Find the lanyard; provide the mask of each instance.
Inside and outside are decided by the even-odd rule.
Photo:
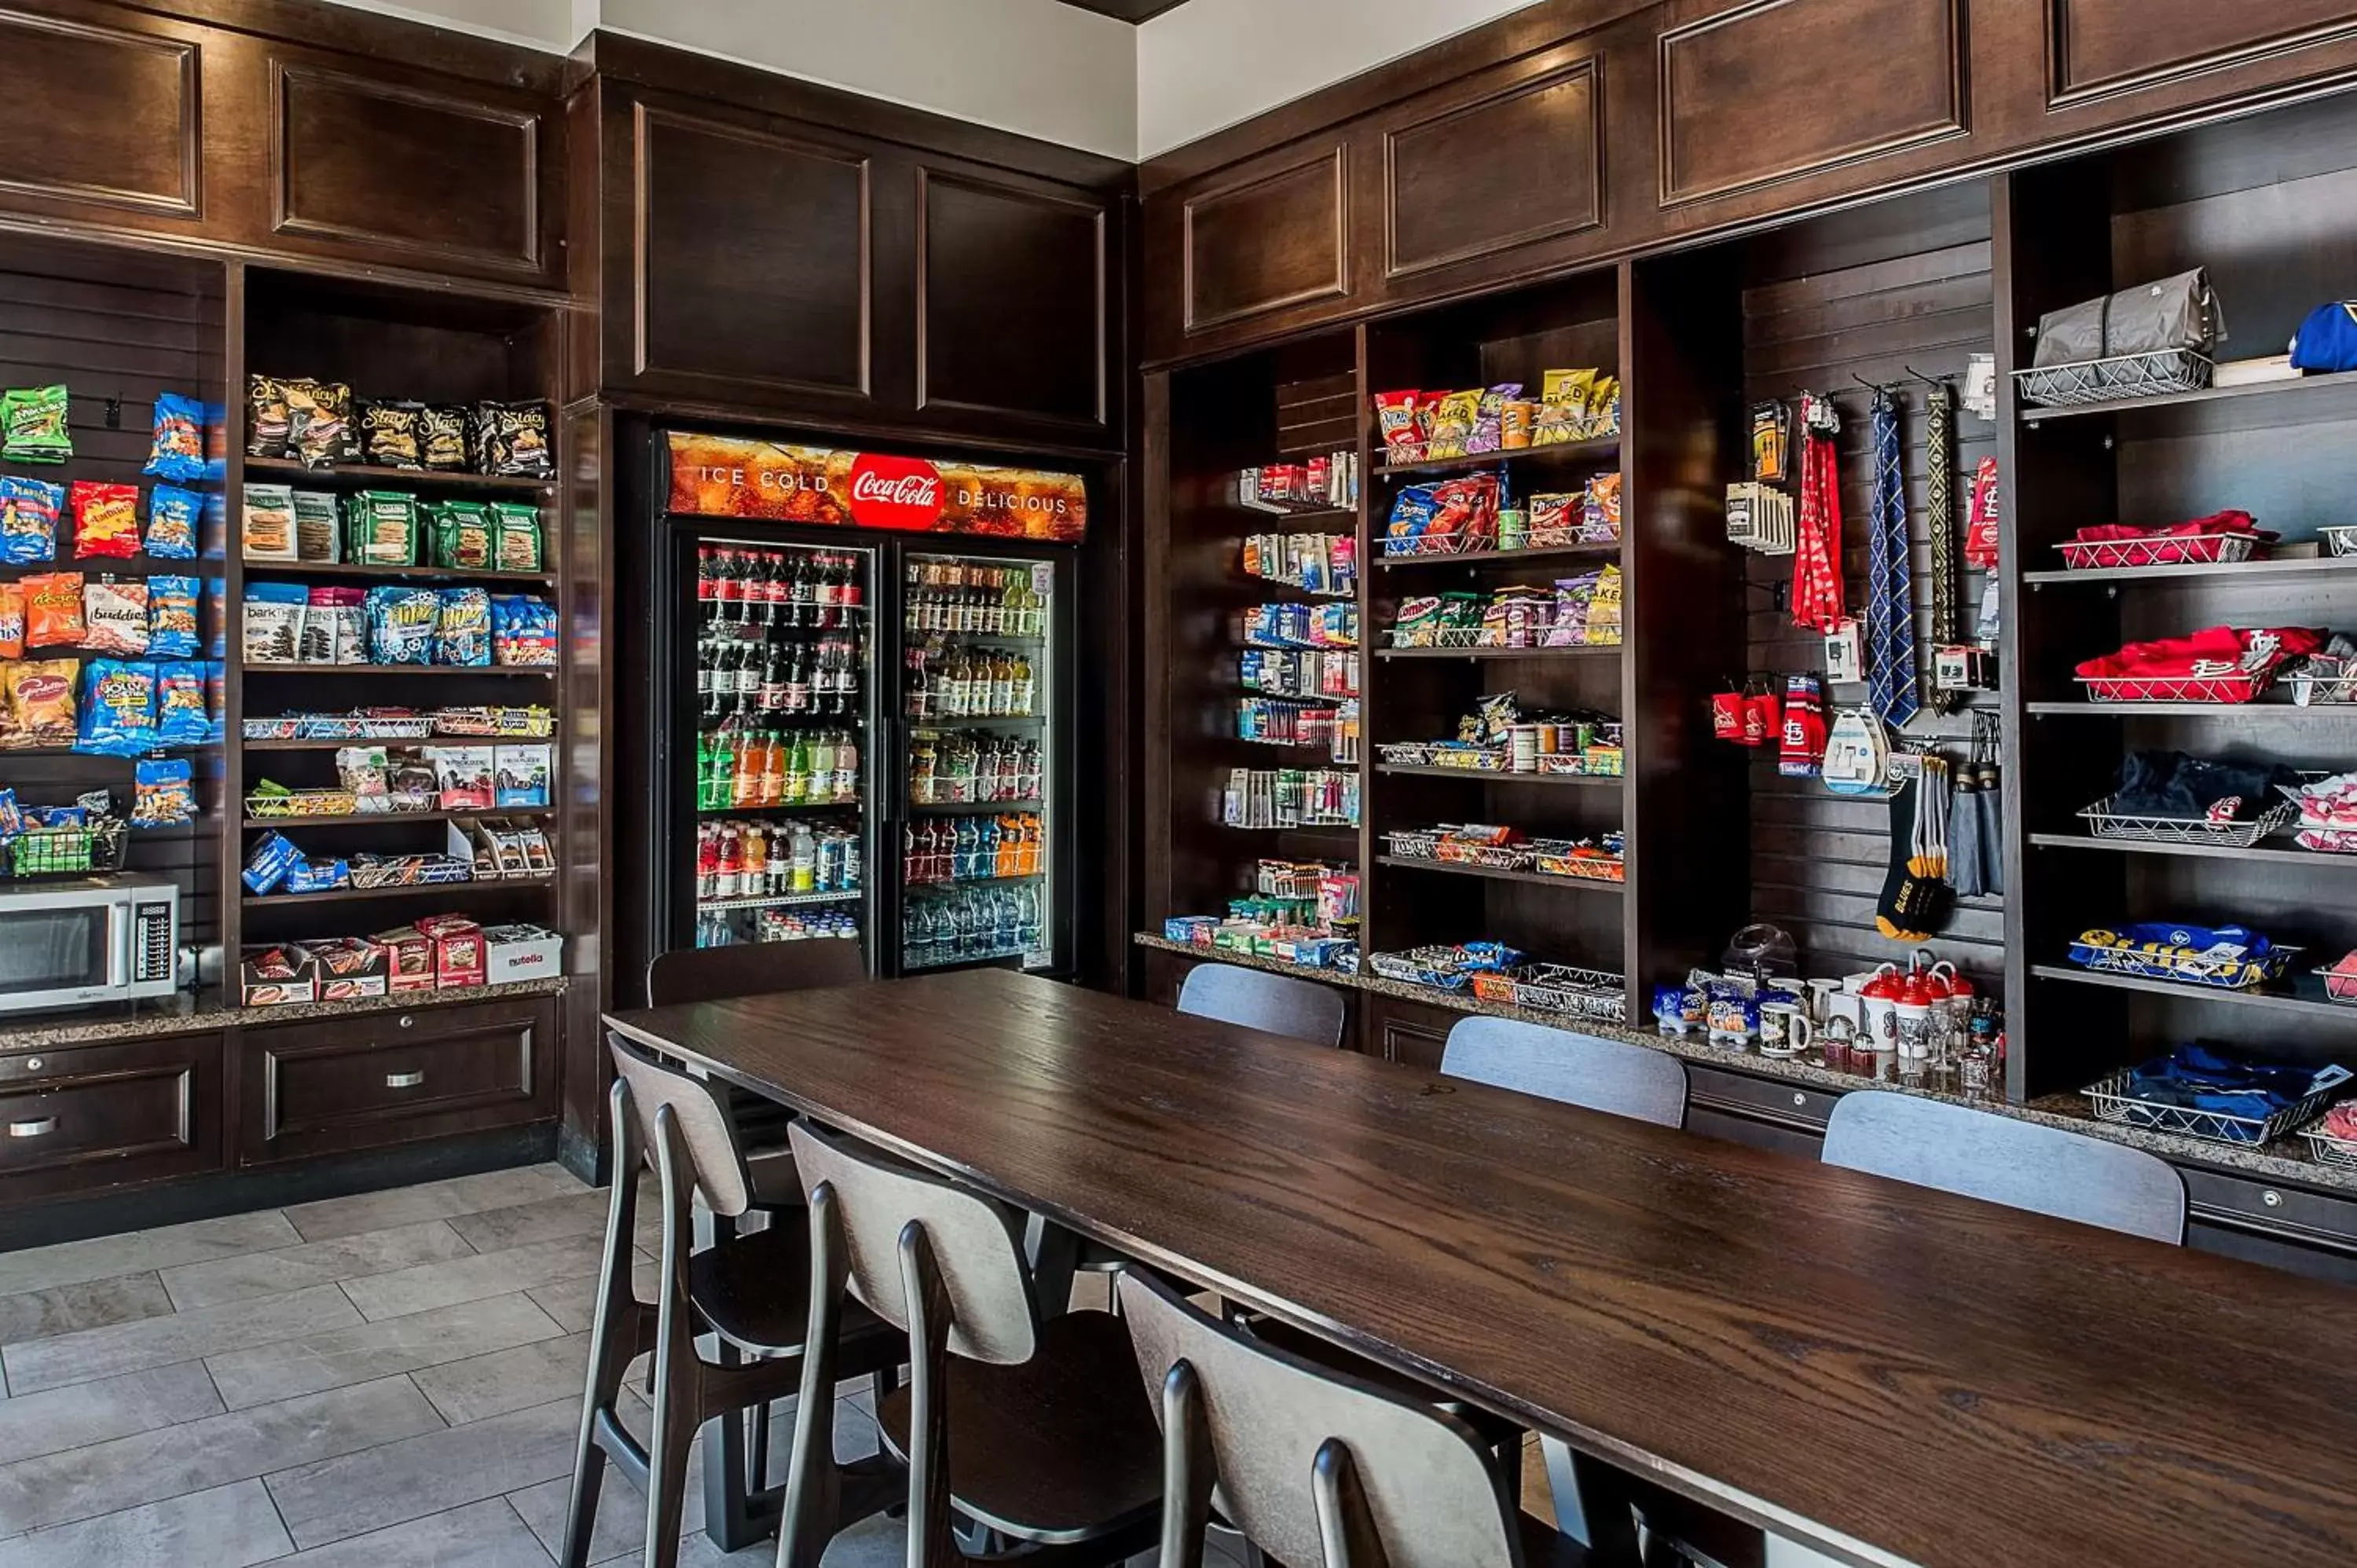
[[[1829,634],[1844,617],[1844,586],[1841,570],[1842,528],[1837,465],[1833,435],[1839,427],[1828,399],[1804,398],[1802,445],[1802,486],[1791,602],[1793,623]]]

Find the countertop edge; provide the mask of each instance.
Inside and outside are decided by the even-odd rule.
[[[559,976],[499,984],[413,992],[349,1000],[245,1006],[233,1002],[225,992],[210,992],[178,1001],[171,1012],[159,1009],[113,1016],[66,1014],[0,1026],[0,1056],[23,1051],[173,1036],[222,1029],[436,1008],[518,998],[559,995],[567,990],[571,977]]]

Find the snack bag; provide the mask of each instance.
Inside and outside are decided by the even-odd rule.
[[[1532,446],[1544,446],[1577,440],[1587,424],[1588,399],[1598,373],[1594,369],[1576,370],[1552,370],[1543,372],[1541,402],[1534,422]]]
[[[371,402],[361,404],[360,428],[363,460],[372,465],[410,469],[422,468],[420,427],[421,403],[402,402]]]
[[[288,456],[292,412],[285,383],[278,378],[249,372],[247,396],[248,456],[280,459]]]
[[[247,585],[242,607],[243,633],[243,659],[247,663],[297,663],[303,624],[309,596],[307,588],[300,585],[259,583]]]
[[[55,559],[58,519],[67,495],[63,487],[42,480],[18,476],[0,476],[0,564],[27,564],[47,563]]]
[[[198,624],[198,580],[192,576],[154,575],[146,580],[148,619],[147,651],[158,657],[192,658],[200,651]]]
[[[461,501],[427,502],[424,509],[430,522],[434,560],[437,565],[463,570],[484,570],[491,566],[493,551],[491,514],[482,503]]]
[[[1482,394],[1479,390],[1445,392],[1439,400],[1427,455],[1432,459],[1467,456],[1474,432]]]
[[[306,562],[333,564],[342,561],[342,532],[336,496],[329,492],[296,489],[291,491],[293,522],[297,557]]]
[[[241,550],[245,560],[290,561],[297,559],[295,529],[293,494],[289,486],[249,483],[244,486]]]
[[[495,502],[490,507],[492,529],[492,566],[500,571],[538,572],[544,569],[543,534],[539,508],[511,502]]]
[[[145,759],[135,766],[135,797],[130,820],[134,827],[148,828],[180,825],[194,821],[197,812],[191,764],[187,759]]]
[[[491,636],[492,628],[490,595],[481,587],[457,587],[441,591],[433,662],[454,666],[490,665],[492,661]]]
[[[1622,477],[1619,471],[1592,476],[1587,483],[1583,499],[1582,517],[1579,538],[1581,542],[1602,543],[1617,542],[1621,537],[1622,522],[1621,495]]]
[[[250,892],[258,897],[267,896],[279,886],[295,863],[302,858],[300,851],[282,834],[274,830],[264,833],[250,852],[241,878]]]
[[[73,455],[69,428],[70,392],[66,385],[58,384],[30,389],[9,389],[0,396],[0,456],[18,462],[63,463]]]
[[[150,587],[145,579],[121,580],[107,576],[87,581],[83,590],[84,635],[81,646],[92,651],[135,656],[149,651]]]
[[[296,379],[285,383],[289,411],[289,455],[311,468],[357,460],[361,449],[353,425],[352,399],[349,385]]]
[[[0,659],[19,659],[25,650],[25,598],[21,584],[14,581],[0,582]]]
[[[1387,461],[1404,463],[1420,461],[1426,456],[1415,417],[1420,393],[1413,391],[1377,393],[1374,398],[1375,410]]]
[[[5,682],[12,745],[25,746],[61,746],[73,745],[76,730],[75,688],[81,664],[77,659],[28,661],[0,665],[0,682]]]
[[[468,466],[468,412],[463,404],[426,405],[419,411],[418,430],[421,466],[432,471],[463,471]]]
[[[149,556],[163,559],[194,559],[198,553],[199,521],[206,499],[202,495],[173,485],[157,483],[150,491],[145,550]]]
[[[26,608],[25,645],[27,649],[80,646],[85,635],[82,575],[75,571],[29,575],[21,579]]]
[[[366,641],[365,591],[355,586],[315,586],[310,589],[298,650],[298,661],[308,664],[358,664],[367,662]]]
[[[154,745],[167,746],[199,746],[207,743],[210,730],[204,666],[194,661],[168,661],[156,665]]]
[[[546,479],[554,478],[549,408],[545,403],[487,403],[476,404],[469,424],[469,460],[476,472],[487,475]]]
[[[77,479],[71,486],[70,495],[74,523],[74,553],[77,559],[131,557],[138,553],[141,546],[137,489],[134,486]]]
[[[505,666],[551,667],[557,662],[557,625],[554,608],[544,601],[527,596],[499,596],[492,602],[494,660]]]
[[[1507,382],[1491,386],[1480,394],[1473,431],[1467,448],[1469,454],[1484,454],[1500,450],[1503,444],[1502,427],[1505,406],[1508,401],[1518,396],[1523,388],[1521,382]]]
[[[199,553],[202,558],[214,561],[226,559],[228,535],[227,496],[221,491],[209,491],[204,494],[199,537]]]
[[[88,664],[86,691],[74,749],[90,754],[133,757],[156,746],[156,665],[99,659]]]
[[[416,497],[402,492],[366,490],[344,497],[347,540],[346,558],[354,564],[408,566],[420,564],[420,524]]]
[[[226,688],[225,664],[219,660],[205,661],[203,666],[208,719],[207,743],[215,746],[222,745],[225,736]]]
[[[384,586],[369,590],[365,608],[369,628],[371,661],[381,664],[432,664],[441,609],[440,596],[434,589]]]
[[[203,406],[199,401],[172,392],[160,393],[154,403],[151,451],[142,472],[170,481],[189,481],[203,478],[206,470]]]

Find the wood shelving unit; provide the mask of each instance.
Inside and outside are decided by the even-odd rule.
[[[1626,893],[1626,883],[1551,875],[1534,872],[1485,867],[1451,862],[1383,854],[1374,857],[1377,865],[1410,870],[1567,889],[1571,891],[1619,896]]]

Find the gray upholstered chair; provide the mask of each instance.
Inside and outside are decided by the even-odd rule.
[[[1139,1373],[1159,1400],[1165,1445],[1161,1563],[1198,1563],[1213,1499],[1255,1549],[1295,1568],[1515,1568],[1601,1563],[1515,1508],[1478,1435],[1459,1420],[1421,1401],[1275,1349],[1187,1303],[1171,1286],[1146,1275],[1129,1275],[1119,1282]]]
[[[1884,1090],[1857,1090],[1843,1096],[1832,1112],[1821,1155],[1827,1164],[2176,1245],[2183,1242],[2188,1203],[2183,1180],[2174,1169],[2152,1154],[2082,1133],[1920,1097]]]
[[[1277,1034],[1328,1047],[1340,1045],[1347,1013],[1342,993],[1332,986],[1235,965],[1205,962],[1190,971],[1182,984],[1176,1008],[1182,1013]]]
[[[618,1075],[609,1095],[616,1163],[562,1563],[565,1568],[587,1568],[605,1467],[616,1464],[644,1487],[647,1502],[646,1568],[673,1568],[678,1556],[690,1444],[704,1422],[764,1407],[800,1390],[810,1312],[811,1252],[807,1220],[800,1208],[771,1210],[768,1228],[694,1251],[696,1202],[727,1220],[753,1208],[754,1189],[727,1106],[709,1085],[609,1035]],[[863,1310],[831,1317],[828,1364],[847,1378],[896,1369],[905,1350],[901,1337]],[[632,1283],[640,1169],[651,1160],[662,1221],[662,1252],[653,1303],[640,1302]],[[619,1419],[617,1401],[631,1361],[648,1352],[653,1356],[651,1435],[640,1444]],[[709,1362],[697,1352],[695,1338],[716,1334],[729,1359]]]
[[[1474,1016],[1455,1024],[1447,1038],[1440,1071],[1446,1076],[1487,1084],[1674,1129],[1684,1124],[1688,1084],[1682,1061],[1667,1053],[1646,1047],[1511,1019]]]
[[[1161,1455],[1150,1405],[1137,1383],[1127,1334],[1109,1313],[1042,1314],[1021,1249],[1022,1215],[987,1197],[802,1121],[791,1129],[795,1160],[808,1184],[813,1268],[810,1340],[826,1345],[834,1314],[863,1305],[909,1335],[911,1373],[907,1386],[879,1399],[877,1421],[886,1449],[907,1467],[910,1568],[956,1568],[994,1559],[971,1555],[951,1532],[953,1511],[991,1540],[1013,1541],[1023,1563],[1039,1568],[1115,1564],[1153,1544],[1161,1489]],[[814,1568],[839,1523],[834,1498],[866,1473],[834,1460],[829,1372],[823,1351],[807,1359],[780,1533],[779,1568]]]

